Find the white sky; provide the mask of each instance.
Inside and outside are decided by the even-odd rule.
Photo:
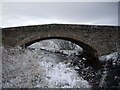
[[[119,0],[0,0],[3,2],[119,2]]]
[[[98,25],[118,25],[118,0],[105,0],[108,1],[117,1],[115,2],[37,2],[37,0],[36,0],[33,2],[27,2],[28,0],[24,0],[22,3],[23,0],[20,1],[22,2],[14,2],[16,0],[3,0],[2,5],[0,2],[0,6],[2,6],[2,14],[1,13],[2,20],[0,17],[0,21],[2,21],[2,23],[0,23],[1,27],[10,27],[19,26],[32,25],[49,24],[53,23],[72,24],[81,24]],[[8,1],[14,1],[12,2],[6,2]],[[87,1],[91,1],[89,0],[84,0]],[[32,0],[30,0],[30,1],[34,1]],[[49,0],[44,0],[47,1]],[[60,0],[55,0],[58,1]],[[70,0],[72,1],[74,0]],[[95,0],[91,0],[93,1]]]

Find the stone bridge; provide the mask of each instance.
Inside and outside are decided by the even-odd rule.
[[[49,39],[54,39],[52,38],[68,40],[77,44],[82,47],[84,51],[82,55],[87,58],[91,59],[96,58],[99,56],[108,54],[116,51],[116,43],[118,39],[118,32],[119,34],[118,27],[116,26],[106,26],[88,25],[79,25],[61,24],[50,24],[46,25],[42,25],[26,26],[15,27],[7,28],[2,28],[2,43],[5,47],[24,46],[28,46],[31,44],[40,40]]]

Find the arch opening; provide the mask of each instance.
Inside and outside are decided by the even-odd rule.
[[[24,47],[25,47],[25,48],[36,42],[38,42],[44,40],[57,39],[59,39],[69,41],[76,44],[82,48],[83,49],[83,53],[79,56],[81,57],[84,57],[88,59],[94,59],[98,58],[97,50],[94,49],[94,48],[87,44],[81,41],[75,39],[64,37],[45,37],[47,38],[42,38],[32,39],[27,42],[25,42],[25,44],[20,45]]]
[[[48,39],[50,40],[46,39],[48,40],[44,40],[37,42],[36,42],[27,47],[28,49],[33,50],[39,50],[39,49],[51,52],[55,53],[59,53],[70,56],[79,56],[83,51],[82,47],[81,47],[74,43],[67,40],[59,39]]]

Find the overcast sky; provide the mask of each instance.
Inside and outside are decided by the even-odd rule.
[[[33,25],[48,24],[53,23],[74,24],[81,24],[98,25],[118,25],[118,3],[116,2],[73,2],[52,2],[6,2],[2,3],[2,27],[22,26],[29,25]]]

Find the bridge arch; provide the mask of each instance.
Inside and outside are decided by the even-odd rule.
[[[2,45],[4,45],[6,47],[22,46],[26,46],[30,44],[35,42],[36,41],[52,38],[60,38],[66,40],[71,41],[81,46],[84,50],[83,56],[85,56],[91,58],[98,57],[100,56],[109,54],[113,52],[116,52],[116,42],[117,42],[119,37],[118,33],[119,33],[118,27],[114,26],[104,26],[86,25],[79,25],[61,24],[50,24],[46,25],[41,25],[25,26],[15,27],[7,28],[3,28],[2,31]]]
[[[84,57],[88,59],[97,59],[99,55],[98,56],[97,50],[88,44],[86,44],[86,43],[79,40],[75,38],[66,37],[56,36],[48,37],[50,36],[45,36],[43,37],[29,38],[30,39],[26,40],[23,42],[21,43],[20,41],[20,46],[28,47],[30,45],[34,43],[42,40],[55,39],[59,39],[66,40],[72,42],[76,44],[82,48],[83,48],[83,53],[79,56]]]

